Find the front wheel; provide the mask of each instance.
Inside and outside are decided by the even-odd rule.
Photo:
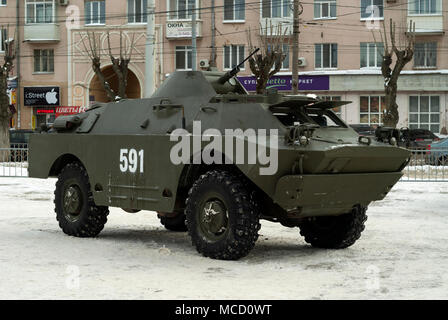
[[[185,211],[188,230],[193,244],[199,253],[211,258],[226,260],[236,260],[247,255],[255,245],[260,227],[258,207],[247,187],[243,182],[244,177],[222,170],[212,170],[201,176],[194,184],[190,190],[187,198]]]
[[[333,216],[311,217],[303,221],[299,224],[300,234],[305,237],[305,241],[315,247],[333,249],[339,249],[346,248],[352,245],[360,238],[361,234],[365,227],[364,225],[367,218],[366,212],[367,208],[358,205],[353,207],[349,213],[338,216]]]
[[[58,177],[55,193],[55,207],[56,217],[63,232],[69,235],[79,237],[95,237],[100,233],[107,221],[107,216],[109,212],[108,207],[102,206],[96,206],[94,202],[87,173],[84,167],[78,163],[70,163],[64,167]]]

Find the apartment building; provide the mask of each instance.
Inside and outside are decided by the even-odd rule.
[[[330,99],[348,100],[353,102],[338,111],[342,118],[351,123],[379,124],[383,107],[384,83],[380,70],[382,45],[377,27],[392,20],[396,23],[398,43],[403,43],[407,25],[412,21],[416,23],[416,50],[414,60],[407,65],[400,78],[398,100],[401,126],[426,128],[439,133],[447,124],[446,108],[448,104],[448,39],[445,35],[448,8],[442,0],[302,0],[303,12],[301,16],[299,60],[300,92],[314,94]],[[86,49],[89,32],[95,32],[100,40],[103,57],[103,70],[112,87],[117,85],[108,54],[107,35],[109,31],[112,50],[117,54],[121,37],[127,45],[134,39],[133,54],[129,68],[127,96],[131,98],[143,97],[144,89],[145,46],[146,32],[145,0],[19,0],[19,10],[14,0],[0,0],[0,25],[15,25],[18,16],[20,40],[20,87],[17,91],[18,106],[13,125],[22,128],[33,128],[44,122],[51,123],[57,114],[88,106],[95,101],[107,101],[106,96],[92,68]],[[197,61],[199,70],[214,62],[219,70],[230,69],[248,54],[248,29],[256,40],[259,36],[259,29],[280,24],[288,36],[283,46],[287,56],[279,73],[271,79],[269,86],[285,92],[291,91],[292,49],[290,39],[292,32],[292,6],[290,0],[215,0],[212,8],[212,0],[156,0],[156,41],[154,77],[156,86],[175,70],[190,70],[192,66],[191,31],[191,5],[196,1],[197,13]],[[238,76],[248,91],[254,91],[254,79],[247,63]],[[17,71],[15,70],[10,84],[13,88]],[[48,94],[52,103],[42,98]],[[268,27],[268,36],[276,36],[272,32]],[[213,37],[215,45],[215,57],[212,49]],[[214,20],[215,38],[212,31]]]

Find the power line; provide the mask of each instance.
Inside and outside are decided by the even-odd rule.
[[[417,3],[419,0],[411,2],[407,2],[393,5],[386,6],[382,6],[384,11],[410,11],[406,8],[397,8],[409,4]],[[184,13],[186,14],[192,11],[193,9],[186,9],[184,10],[173,10],[155,11],[153,15],[160,16],[168,16],[173,13]],[[105,14],[100,16],[110,19],[127,18],[130,16],[137,16],[137,14],[131,14]],[[55,19],[50,23],[65,23],[70,16],[64,15],[54,15],[51,17],[61,18],[61,20]],[[262,7],[262,1],[256,1],[252,2],[246,2],[245,1],[245,9],[254,10],[254,9],[246,7],[255,6]],[[203,14],[202,10],[203,11],[207,11],[207,14],[211,14],[212,6],[208,6],[206,7],[199,7],[194,10],[199,12]],[[344,5],[338,4],[337,7],[344,8],[363,9],[363,6],[356,6]],[[360,9],[359,11],[338,15],[340,17],[355,14],[361,14],[362,12]],[[280,4],[271,4],[270,8],[283,8],[283,5],[280,1]],[[225,5],[219,5],[215,6],[215,10],[220,9],[222,13],[224,13]],[[314,6],[314,2],[300,2],[306,5]],[[86,19],[80,16],[78,21],[86,21]],[[24,20],[28,17],[24,16],[21,16],[18,18]],[[23,24],[19,24],[19,26],[30,25],[25,22]],[[437,12],[443,13],[448,11],[441,10]],[[145,12],[139,15],[143,16],[142,17],[147,15]],[[11,19],[16,19],[16,17],[11,17]],[[18,24],[9,24],[15,26]]]

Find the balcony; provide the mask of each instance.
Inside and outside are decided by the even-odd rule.
[[[29,24],[24,26],[24,41],[37,42],[45,43],[46,42],[56,42],[60,41],[60,34],[59,25],[55,24],[47,23],[43,23],[41,24]]]
[[[409,25],[411,20],[415,23],[416,35],[440,35],[444,34],[443,23],[443,15],[408,15],[407,20]]]
[[[166,38],[171,39],[192,39],[192,24],[191,20],[173,20],[166,22]],[[202,21],[198,20],[196,23],[196,37],[202,37]]]
[[[261,34],[264,35],[271,36],[275,36],[279,35],[279,26],[281,23],[281,35],[285,34],[286,36],[292,35],[293,31],[293,18],[291,17],[285,17],[281,18],[261,18],[261,29],[262,27]]]

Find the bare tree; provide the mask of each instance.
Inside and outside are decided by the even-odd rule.
[[[256,92],[259,94],[265,93],[268,80],[280,70],[286,55],[283,51],[283,44],[289,44],[288,38],[286,37],[287,27],[282,34],[282,25],[280,24],[275,28],[273,27],[271,22],[270,28],[267,27],[263,29],[260,25],[260,31],[257,43],[253,43],[252,38],[251,30],[247,30],[247,35],[249,47],[249,51],[251,52],[256,48],[260,48],[260,51],[249,59],[249,63],[251,71],[255,75],[257,83],[256,86]],[[271,32],[268,36],[268,28]]]
[[[5,27],[0,26],[0,32],[2,32],[2,43],[4,50],[3,64],[0,65],[0,148],[9,148],[10,144],[9,137],[9,125],[12,115],[11,111],[9,107],[9,97],[7,93],[7,84],[9,75],[13,66],[16,55],[14,40],[9,38],[9,27],[3,28]]]
[[[384,78],[385,98],[385,107],[382,118],[384,125],[390,127],[396,127],[399,120],[398,106],[396,102],[397,92],[398,87],[397,85],[400,74],[404,67],[408,63],[413,59],[415,47],[415,24],[410,20],[409,30],[405,34],[405,43],[402,47],[397,45],[396,32],[396,25],[391,18],[390,20],[389,33],[389,40],[387,36],[386,23],[383,24],[383,32],[380,31],[380,35],[381,39],[384,44],[384,52],[381,69]],[[392,67],[395,60],[393,68]]]
[[[83,37],[82,41],[84,48],[92,63],[92,68],[102,85],[106,93],[109,100],[113,101],[125,98],[127,97],[126,92],[128,76],[128,67],[131,60],[133,51],[135,44],[135,35],[133,32],[130,44],[126,46],[122,31],[120,31],[120,41],[118,57],[114,55],[110,40],[110,32],[107,30],[107,54],[112,64],[112,68],[118,79],[118,89],[115,91],[111,86],[108,80],[102,70],[102,56],[106,55],[101,47],[101,33],[89,32],[87,34],[88,46],[85,42]]]

